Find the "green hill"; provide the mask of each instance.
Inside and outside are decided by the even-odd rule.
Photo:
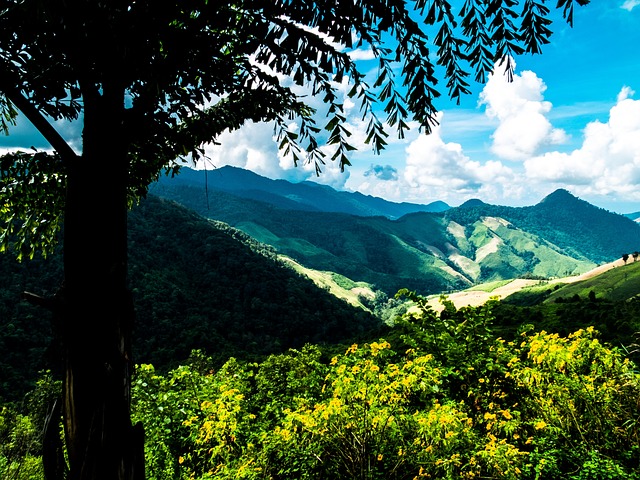
[[[640,352],[633,345],[637,343],[640,330],[640,262],[614,267],[600,274],[577,281],[538,282],[539,284],[509,295],[495,307],[498,328],[505,337],[513,336],[521,325],[530,324],[537,330],[544,330],[564,335],[581,328],[594,326],[599,332],[603,341],[631,350],[634,360],[640,360]]]
[[[524,289],[507,297],[506,302],[517,305],[526,305],[560,303],[573,301],[578,298],[583,299],[593,298],[614,301],[627,301],[640,296],[640,260],[613,268],[591,277],[583,280],[567,282],[560,280],[551,284],[542,283],[536,286]]]
[[[162,369],[172,367],[188,357],[192,349],[202,349],[220,364],[232,356],[248,360],[302,346],[306,343],[329,344],[352,341],[381,327],[381,323],[368,312],[339,299],[278,259],[273,248],[258,243],[240,231],[219,222],[210,221],[174,203],[151,196],[129,214],[130,283],[135,300],[137,316],[134,334],[134,362],[152,363]],[[0,299],[0,398],[17,398],[29,387],[38,371],[44,368],[56,368],[55,355],[56,344],[52,337],[49,313],[20,300],[21,292],[28,290],[45,296],[54,294],[62,279],[60,255],[19,264],[9,255],[0,255],[0,271],[3,281]]]
[[[620,257],[623,253],[638,250],[640,246],[640,225],[623,215],[615,214],[594,206],[572,195],[566,190],[560,189],[546,197],[536,205],[527,207],[510,207],[481,204],[451,209],[444,213],[446,217],[462,225],[467,226],[486,216],[505,219],[515,227],[541,238],[556,246],[571,257],[588,260],[597,264],[611,261]]]

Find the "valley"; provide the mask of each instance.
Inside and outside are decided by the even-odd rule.
[[[555,191],[531,207],[507,207],[490,205],[478,200],[466,202],[457,208],[438,202],[400,207],[391,202],[346,192],[336,192],[325,186],[298,184],[271,180],[237,168],[224,167],[208,173],[187,170],[173,179],[162,178],[150,188],[153,194],[178,202],[206,217],[222,221],[243,231],[258,241],[272,246],[279,253],[312,270],[332,272],[392,295],[401,288],[408,288],[426,294],[459,291],[484,283],[518,278],[547,280],[580,275],[638,249],[640,244],[640,225],[628,218],[593,206],[563,190]],[[375,212],[370,215],[354,214],[346,211]]]

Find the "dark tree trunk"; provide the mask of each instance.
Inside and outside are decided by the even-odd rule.
[[[104,86],[100,95],[85,96],[85,129],[83,133],[83,154],[69,165],[64,231],[64,261],[65,277],[61,300],[64,381],[63,386],[64,424],[71,480],[138,480],[144,478],[142,426],[132,427],[130,419],[131,351],[131,332],[134,314],[133,305],[127,287],[127,182],[128,164],[121,128],[123,92]]]

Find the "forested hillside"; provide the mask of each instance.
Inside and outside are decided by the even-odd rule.
[[[139,361],[167,365],[185,358],[193,348],[202,348],[216,359],[225,360],[230,356],[241,358],[256,358],[269,353],[300,347],[306,343],[335,343],[353,339],[378,328],[378,322],[368,313],[337,299],[278,260],[273,250],[256,242],[241,232],[218,222],[213,223],[170,202],[150,197],[130,213],[130,279],[138,311],[135,340],[140,352]]]
[[[497,323],[506,329],[520,324],[532,324],[537,329],[567,334],[575,330],[593,325],[597,327],[602,339],[629,352],[636,361],[640,359],[640,352],[636,345],[640,339],[640,261],[632,261],[577,281],[559,281],[551,283],[542,282],[508,296],[496,306]]]
[[[602,259],[612,260],[620,254],[617,249],[640,243],[640,227],[623,217],[605,212],[602,218],[597,216],[588,224],[590,213],[600,214],[600,209],[589,206],[586,214],[569,221],[573,207],[570,201],[564,214],[562,205],[557,205],[547,213],[539,209],[496,207],[476,202],[442,212],[415,212],[394,220],[380,216],[360,216],[304,210],[290,204],[274,203],[263,196],[263,201],[249,199],[221,190],[206,190],[204,185],[196,186],[188,181],[183,183],[173,180],[169,187],[164,183],[152,188],[154,192],[183,204],[205,216],[229,223],[310,268],[333,271],[357,281],[367,282],[391,296],[400,288],[409,288],[425,293],[436,293],[464,288],[479,282],[528,276],[547,278],[582,273],[594,267]],[[608,243],[603,232],[606,225],[612,225],[607,231],[617,233],[616,239]],[[286,190],[291,185],[281,181],[277,185]],[[549,215],[549,224],[545,223],[545,215]]]
[[[448,210],[445,216],[462,225],[470,225],[481,217],[486,216],[503,218],[518,228],[543,238],[556,245],[572,256],[589,260],[596,263],[608,262],[618,258],[623,254],[640,249],[640,226],[625,216],[612,213],[594,206],[583,200],[577,198],[562,188],[549,195],[536,205],[525,207],[509,207],[475,203]]]
[[[136,362],[152,363],[159,368],[168,368],[187,358],[193,348],[200,348],[220,364],[232,356],[243,359],[259,359],[264,355],[302,346],[308,342],[320,344],[350,341],[377,330],[381,324],[371,314],[339,300],[277,260],[273,250],[252,240],[241,232],[218,222],[211,222],[174,203],[151,196],[129,213],[130,281],[137,310],[134,338]],[[47,352],[57,344],[52,342],[51,317],[49,312],[20,300],[21,293],[26,290],[45,296],[53,295],[62,280],[60,256],[20,263],[3,254],[0,258],[0,276],[3,280],[0,298],[0,398],[19,398],[30,385],[40,368],[55,368]]]

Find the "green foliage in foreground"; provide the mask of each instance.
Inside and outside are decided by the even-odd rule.
[[[421,298],[405,292],[417,301],[421,312],[397,321],[397,338],[353,346],[325,363],[318,348],[310,346],[284,355],[271,356],[265,362],[241,365],[233,359],[217,372],[210,371],[203,355],[162,377],[151,366],[140,366],[134,387],[136,416],[147,425],[148,478],[318,479],[323,478],[401,479],[426,478],[552,478],[563,479],[638,478],[640,385],[635,366],[619,352],[600,343],[592,327],[562,337],[544,332],[522,334],[514,343],[495,338],[490,334],[491,306],[456,310],[450,304],[439,317],[426,307]]]
[[[187,364],[162,375],[150,365],[139,365],[133,385],[134,417],[145,424],[148,479],[457,479],[469,478],[594,480],[599,479],[640,479],[640,376],[635,365],[618,350],[601,343],[592,326],[564,336],[543,332],[522,331],[513,342],[494,337],[491,330],[493,302],[483,307],[455,309],[448,301],[442,314],[433,313],[422,297],[403,291],[419,307],[397,320],[390,338],[352,346],[330,359],[317,346],[308,346],[255,363],[242,363],[232,358],[216,372],[207,356],[196,351]],[[22,417],[3,416],[0,435],[21,429]],[[0,465],[6,469],[7,447],[0,448]]]
[[[36,388],[26,395],[21,405],[9,404],[0,405],[0,480],[39,480],[44,478],[42,461],[43,441],[43,429],[52,406],[60,393],[60,383],[53,380],[49,372],[42,374],[36,384]]]

